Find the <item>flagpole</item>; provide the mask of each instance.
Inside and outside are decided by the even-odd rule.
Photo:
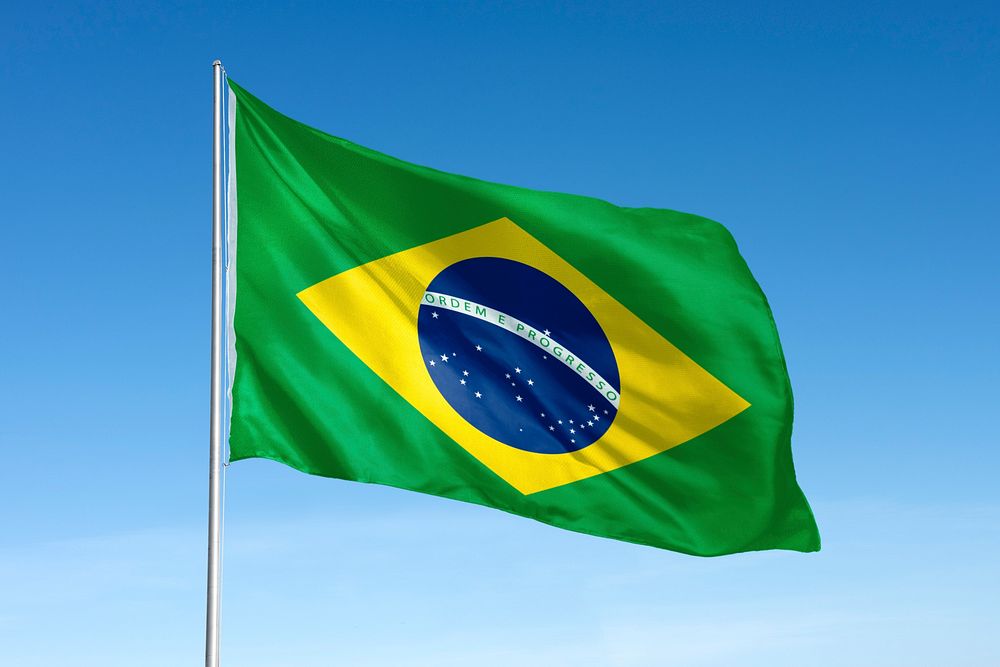
[[[212,255],[210,414],[208,553],[205,667],[220,667],[221,548],[221,480],[222,454],[222,385],[221,381],[222,285],[223,162],[222,157],[222,101],[223,69],[220,60],[213,62],[214,78],[213,172]]]

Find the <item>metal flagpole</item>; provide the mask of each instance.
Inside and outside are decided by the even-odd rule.
[[[223,272],[222,251],[223,201],[222,118],[223,71],[221,61],[215,60],[213,64],[214,76],[213,175],[213,207],[211,329],[210,432],[208,554],[205,667],[219,667],[220,661],[221,543],[222,402],[222,295],[222,276]]]

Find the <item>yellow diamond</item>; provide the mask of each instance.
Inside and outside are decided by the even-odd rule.
[[[300,292],[297,296],[326,327],[374,372],[449,437],[521,493],[530,494],[608,472],[662,452],[697,437],[745,410],[750,405],[562,258],[506,217],[487,224],[388,256],[335,275]],[[581,450],[559,454],[537,453],[511,447],[481,432],[464,419],[438,391],[421,360],[417,327],[418,310],[427,287],[439,272],[458,261],[478,257],[498,257],[527,264],[553,277],[577,296],[597,320],[609,340],[618,363],[621,381],[619,412],[603,437]]]

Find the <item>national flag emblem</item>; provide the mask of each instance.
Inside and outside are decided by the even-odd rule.
[[[506,218],[358,266],[301,291],[298,298],[361,360],[451,438],[524,495],[617,469],[690,440],[748,408],[747,402],[694,362],[554,252]]]

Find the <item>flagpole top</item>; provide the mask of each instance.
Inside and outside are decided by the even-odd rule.
[[[212,65],[213,67],[220,66],[222,65],[221,60],[217,59],[213,61]]]

